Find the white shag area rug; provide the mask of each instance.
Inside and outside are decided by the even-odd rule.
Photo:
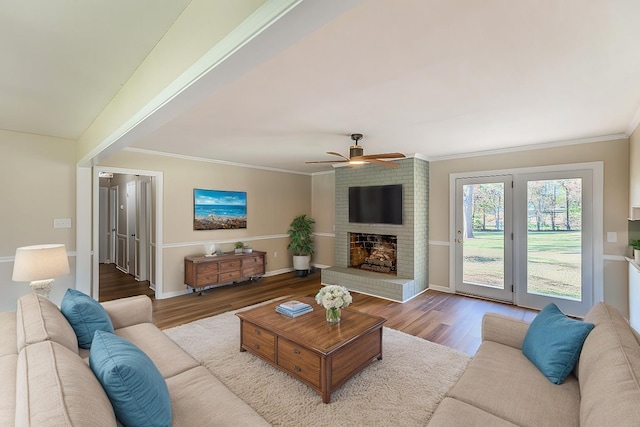
[[[385,327],[383,331],[383,359],[374,361],[333,393],[329,404],[322,403],[321,396],[302,383],[275,368],[248,352],[240,352],[239,320],[233,311],[197,321],[164,331],[168,336],[209,370],[232,391],[247,403],[273,426],[424,426],[448,390],[453,386],[468,364],[470,357],[464,353]]]

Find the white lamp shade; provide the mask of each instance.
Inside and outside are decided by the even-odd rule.
[[[16,250],[12,280],[16,281],[33,281],[50,279],[70,273],[68,260],[65,245],[61,244],[47,244],[45,245],[40,245],[20,247]]]

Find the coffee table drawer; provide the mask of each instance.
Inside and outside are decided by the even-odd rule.
[[[242,342],[246,349],[272,362],[275,362],[275,335],[251,323],[243,322],[242,333]]]
[[[299,346],[294,343],[283,338],[278,338],[278,365],[292,374],[307,381],[316,387],[320,387],[320,356],[310,351]]]

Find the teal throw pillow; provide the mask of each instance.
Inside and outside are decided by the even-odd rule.
[[[566,378],[574,368],[579,357],[583,345],[594,324],[569,318],[562,313],[555,304],[549,304],[535,317],[528,330],[524,339],[522,349],[525,356],[554,384],[562,384]]]
[[[81,348],[90,349],[95,331],[99,330],[113,333],[114,329],[110,317],[100,303],[89,296],[81,292],[74,289],[67,289],[61,304],[61,311],[72,327],[78,339],[78,344]]]
[[[172,419],[171,403],[168,388],[164,379],[151,359],[135,345],[128,341],[113,334],[101,331],[96,331],[92,346],[90,351],[89,362],[91,368],[103,387],[110,400],[117,418],[125,426],[170,426]]]

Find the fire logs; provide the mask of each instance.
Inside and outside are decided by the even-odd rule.
[[[396,259],[395,250],[393,249],[381,247],[374,250],[364,261],[360,268],[363,269],[378,272],[388,273],[395,270],[395,265]]]

